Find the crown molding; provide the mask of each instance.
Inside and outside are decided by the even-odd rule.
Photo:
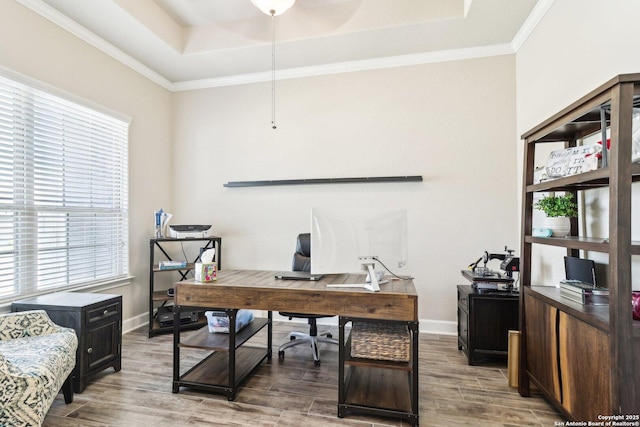
[[[555,0],[539,0],[532,12],[511,42],[504,44],[439,51],[328,64],[306,67],[276,70],[276,80],[283,80],[380,69],[454,61],[515,54],[550,8]],[[41,0],[16,0],[21,4],[140,74],[169,91],[176,92],[257,83],[271,81],[272,75],[270,71],[188,81],[172,82],[58,11]]]
[[[172,83],[167,79],[106,41],[94,33],[88,30],[47,4],[40,0],[16,0],[21,4],[72,34],[85,42],[117,60],[153,82],[168,90],[171,90]]]
[[[450,50],[371,59],[288,69],[276,70],[276,80],[283,80],[371,70],[453,61],[514,54],[511,44],[496,45]],[[265,72],[206,79],[173,83],[172,89],[175,92],[238,85],[271,81],[272,76],[271,71]]]
[[[512,41],[511,45],[512,45],[514,52],[518,52],[529,36],[534,30],[553,4],[555,0],[538,0],[532,11],[529,15]]]

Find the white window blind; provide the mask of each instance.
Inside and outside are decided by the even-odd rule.
[[[97,111],[0,76],[0,301],[14,299],[19,296],[84,286],[118,279],[128,276],[128,189],[127,185],[128,123]]]

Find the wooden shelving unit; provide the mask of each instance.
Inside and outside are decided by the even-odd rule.
[[[519,393],[524,396],[529,395],[531,383],[535,384],[568,419],[598,421],[598,416],[619,415],[639,416],[640,412],[640,322],[633,320],[631,310],[632,272],[631,267],[632,257],[640,254],[640,242],[631,241],[632,203],[632,183],[640,180],[640,165],[632,163],[632,112],[640,106],[640,74],[617,76],[523,135],[525,143],[522,217],[522,229],[520,319],[521,333]],[[531,287],[532,251],[534,244],[566,248],[568,256],[578,256],[580,250],[609,254],[608,281],[610,295],[610,306],[592,306],[579,304],[562,297],[555,287]],[[533,199],[535,192],[564,191],[574,194],[594,188],[608,188],[609,227],[607,236],[578,236],[577,220],[572,220],[571,236],[567,238],[549,238],[533,237]],[[607,128],[610,132],[611,147],[608,153],[606,165],[597,170],[534,184],[534,165],[536,146],[541,143],[562,142],[568,147],[576,146],[581,139],[594,134],[605,135]]]

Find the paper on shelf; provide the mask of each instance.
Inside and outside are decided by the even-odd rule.
[[[215,248],[211,249],[206,250],[201,254],[200,258],[200,262],[205,263],[212,263],[215,255]]]

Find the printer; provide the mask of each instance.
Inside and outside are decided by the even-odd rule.
[[[173,306],[162,306],[157,309],[157,319],[161,327],[167,327],[173,325],[174,319]],[[180,324],[189,324],[197,322],[199,318],[199,313],[195,310],[181,310],[180,315]]]
[[[211,225],[169,225],[169,238],[205,238],[210,236]]]

